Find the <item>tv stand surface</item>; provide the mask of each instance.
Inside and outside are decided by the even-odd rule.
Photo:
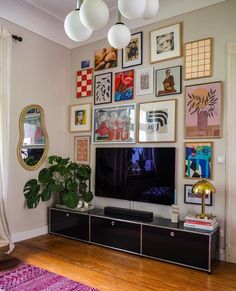
[[[128,219],[113,218],[105,215],[104,210],[98,209],[94,209],[81,213],[76,211],[57,208],[49,208],[49,233],[87,242],[144,256],[197,269],[211,273],[219,258],[219,227],[213,231],[205,231],[194,229],[188,229],[184,227],[183,222],[177,224],[173,223],[168,219],[154,217],[152,222],[141,222]]]

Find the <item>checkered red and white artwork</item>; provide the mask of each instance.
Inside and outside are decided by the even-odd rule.
[[[78,98],[90,96],[92,95],[92,91],[93,73],[93,69],[90,68],[90,69],[81,70],[77,72],[77,80],[76,93],[76,97]]]

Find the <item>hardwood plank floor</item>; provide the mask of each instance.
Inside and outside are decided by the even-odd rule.
[[[99,289],[103,291],[147,291],[152,290],[159,291],[199,291],[203,290],[222,291],[227,291],[236,290],[236,264],[222,262],[217,265],[212,275],[210,275],[204,272],[191,269],[159,261],[141,257],[134,255],[97,246],[52,235],[45,235],[17,243],[16,247],[11,256],[18,258],[33,265],[38,266],[80,282]]]

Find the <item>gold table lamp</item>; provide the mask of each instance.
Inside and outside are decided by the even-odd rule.
[[[198,217],[203,219],[204,218],[209,218],[213,215],[211,214],[206,214],[205,211],[205,195],[209,195],[216,192],[215,187],[209,182],[204,180],[200,180],[202,181],[199,181],[195,184],[194,184],[192,189],[192,193],[196,195],[200,194],[201,196],[201,213],[196,215]]]

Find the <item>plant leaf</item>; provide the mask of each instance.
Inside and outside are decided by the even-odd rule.
[[[29,180],[25,185],[23,191],[24,195],[26,199],[29,199],[33,197],[37,197],[38,194],[40,190],[40,186],[37,181],[36,179],[31,179],[33,180]]]
[[[79,195],[78,197],[77,192],[67,192],[69,193],[64,193],[62,196],[62,198],[63,204],[70,208],[74,208],[78,205],[79,199]]]
[[[61,192],[63,188],[61,184],[56,184],[55,181],[50,183],[49,182],[47,189],[51,192],[56,193]]]
[[[39,172],[38,179],[40,183],[49,183],[52,179],[53,174],[52,173],[48,168],[45,168],[43,169]]]
[[[36,208],[40,201],[40,196],[36,196],[38,197],[33,197],[29,199],[27,199],[27,207],[30,209]]]
[[[46,201],[50,200],[52,194],[49,189],[44,189],[41,193],[41,197],[42,201]]]
[[[82,196],[83,200],[88,203],[91,201],[92,201],[93,197],[93,193],[90,191],[88,191],[82,194]]]

